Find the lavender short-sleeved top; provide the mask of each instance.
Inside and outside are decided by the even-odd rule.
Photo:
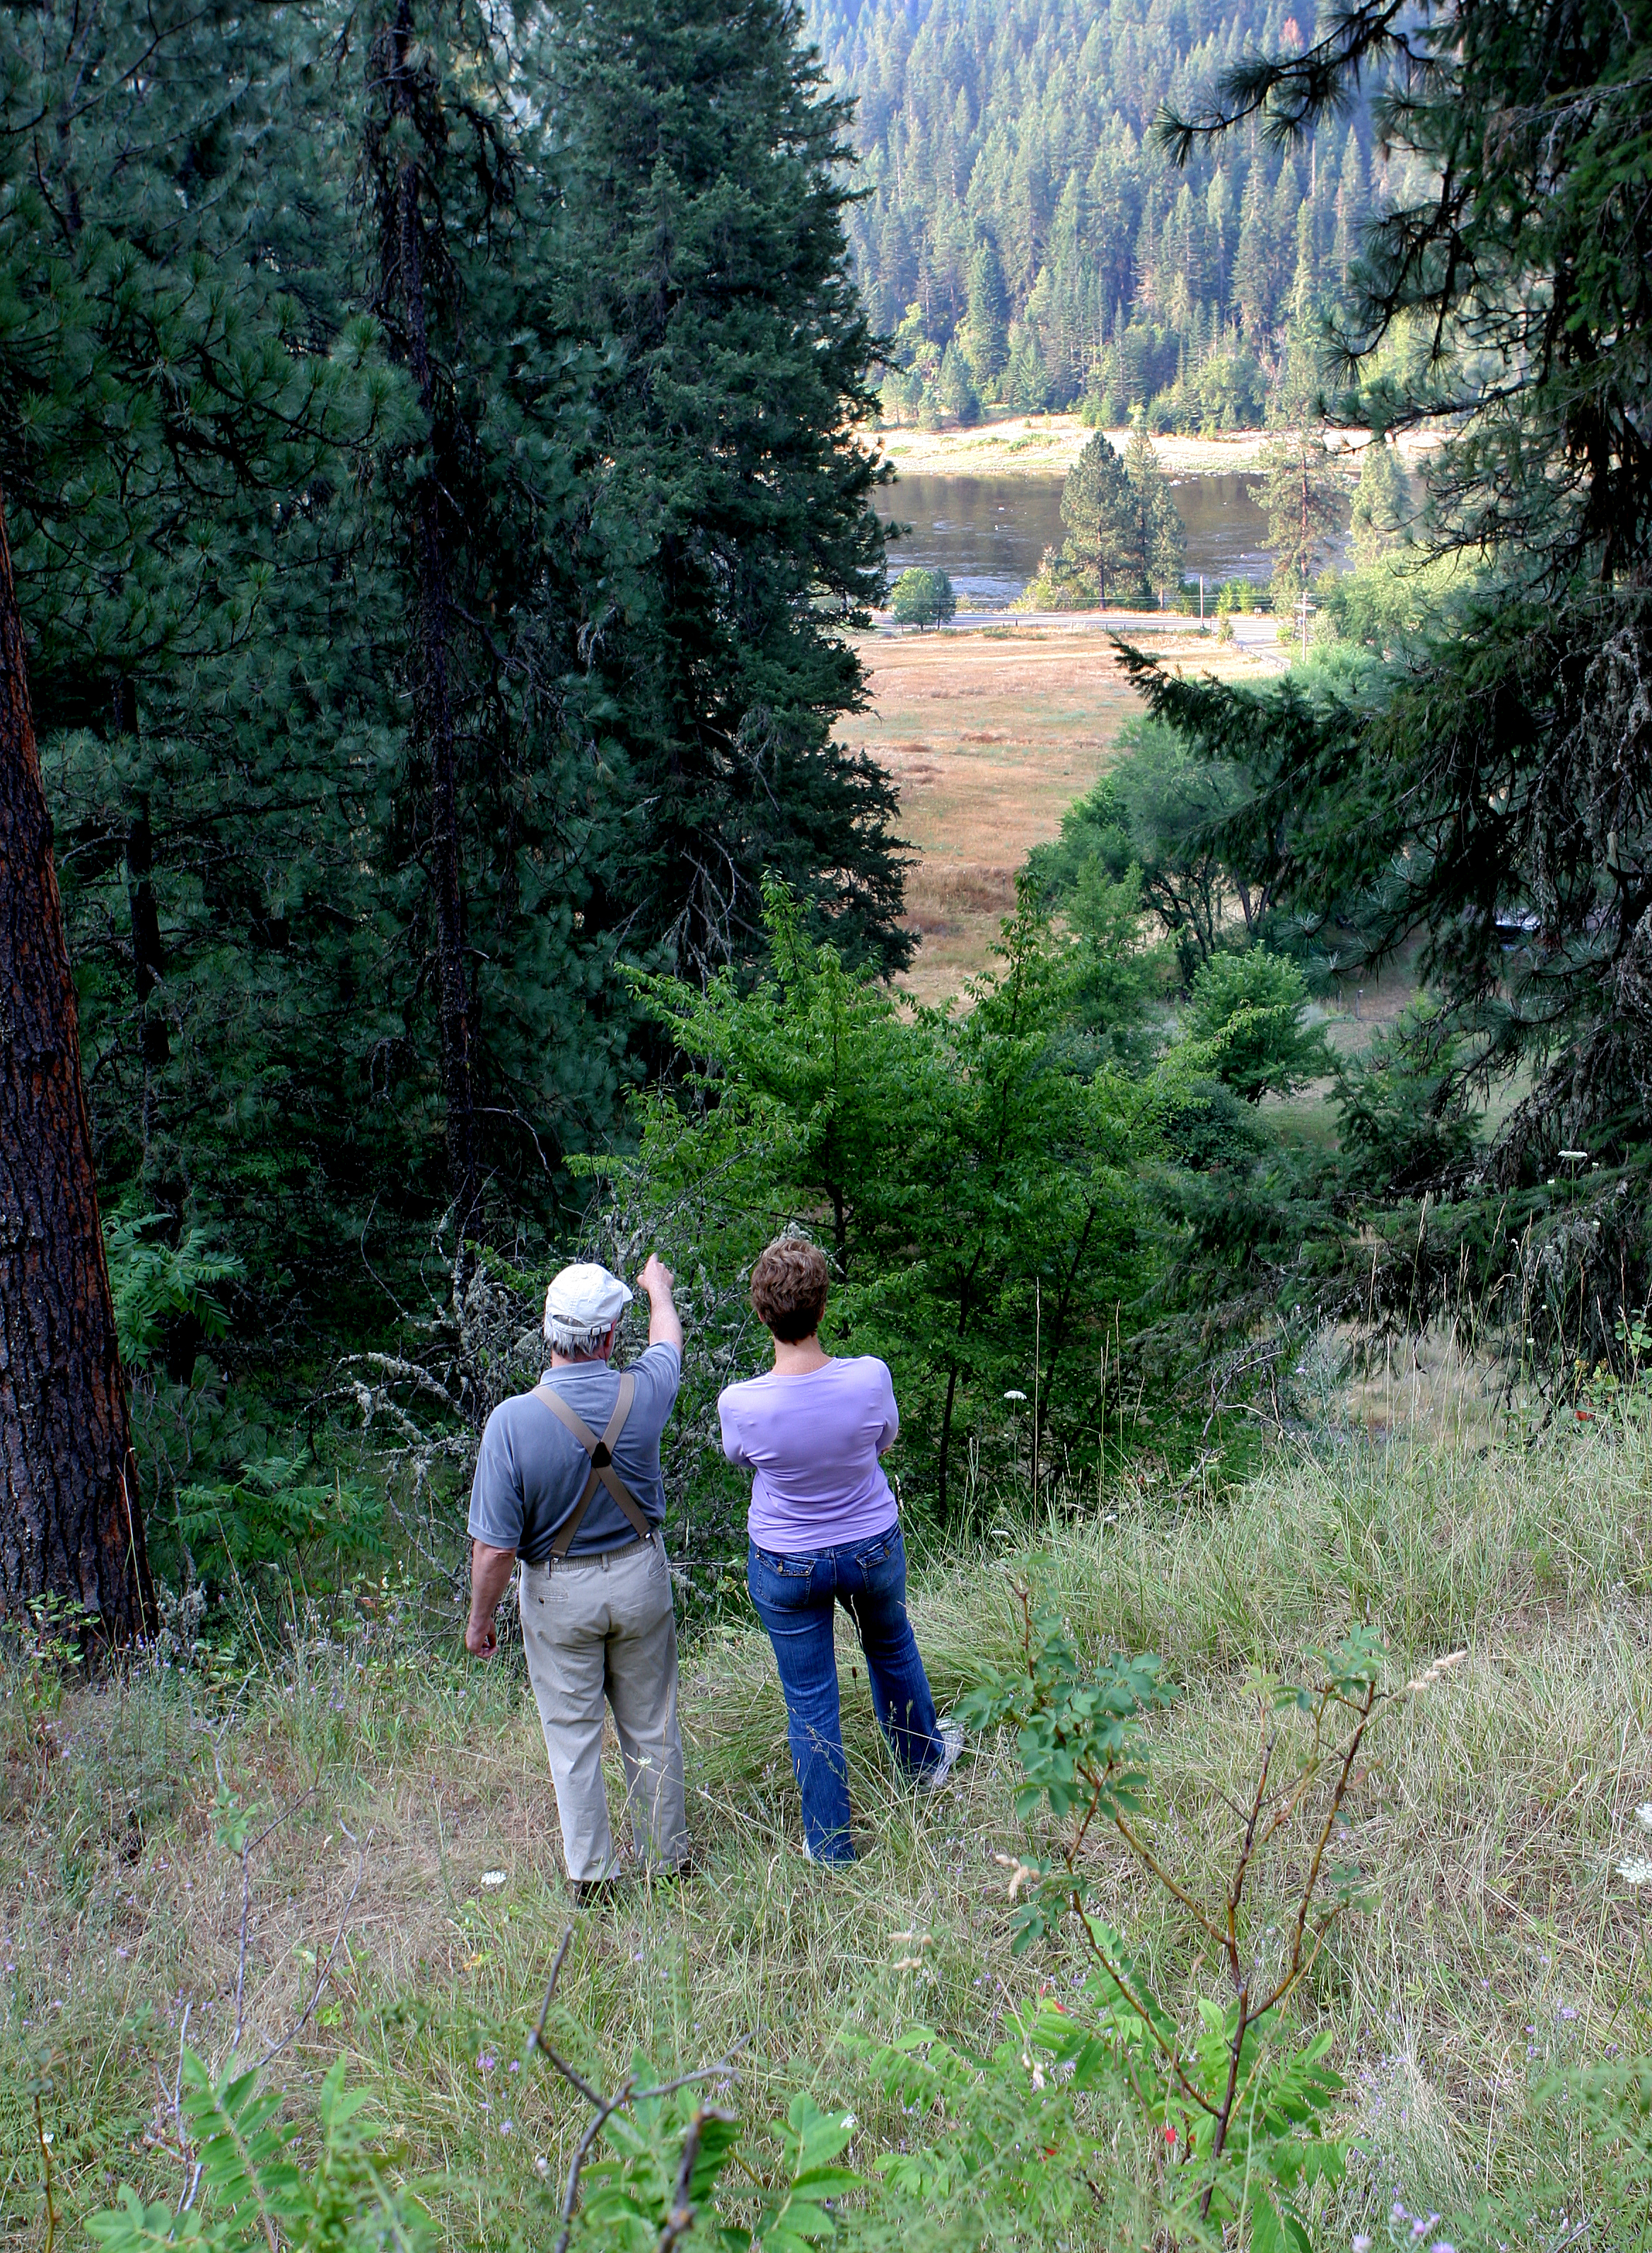
[[[887,1531],[897,1520],[896,1503],[878,1459],[898,1434],[899,1418],[889,1369],[879,1358],[832,1358],[815,1371],[799,1375],[772,1373],[727,1387],[720,1395],[719,1409],[725,1454],[730,1462],[751,1468],[755,1475],[748,1524],[750,1538],[761,1548],[784,1555],[808,1554]]]

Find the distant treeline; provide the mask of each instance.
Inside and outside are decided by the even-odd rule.
[[[1344,285],[1363,222],[1391,186],[1361,104],[1293,150],[1271,147],[1252,129],[1220,138],[1178,171],[1147,136],[1163,102],[1186,108],[1248,49],[1293,52],[1314,34],[1313,13],[1286,0],[810,0],[809,24],[838,91],[855,96],[864,199],[848,213],[849,235],[874,324],[899,340],[899,370],[885,386],[886,407],[925,419],[971,419],[985,401],[1030,412],[1089,403],[1091,418],[1114,427],[1141,405],[1156,428],[1227,428],[1257,423],[1289,321]]]

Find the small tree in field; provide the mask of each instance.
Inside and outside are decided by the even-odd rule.
[[[1286,1094],[1334,1069],[1322,1029],[1303,1022],[1307,997],[1302,973],[1293,962],[1258,945],[1240,953],[1213,953],[1195,976],[1186,1022],[1192,1038],[1217,1045],[1216,1076],[1249,1101],[1258,1102],[1265,1092]]]
[[[1269,546],[1274,555],[1273,583],[1276,600],[1292,601],[1313,579],[1342,523],[1343,490],[1321,430],[1307,425],[1273,439],[1261,457],[1262,478],[1247,487],[1250,496],[1267,514]]]
[[[1110,582],[1133,575],[1133,565],[1139,551],[1139,525],[1136,497],[1123,463],[1105,436],[1098,432],[1092,436],[1065,478],[1060,510],[1070,534],[1066,551],[1075,562],[1096,572],[1101,607],[1106,606]]]
[[[921,630],[927,625],[937,626],[950,620],[956,613],[956,596],[949,575],[943,570],[914,566],[903,572],[891,596],[891,612],[900,624],[915,624]]]

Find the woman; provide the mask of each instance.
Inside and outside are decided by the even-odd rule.
[[[801,1795],[805,1854],[815,1862],[847,1863],[854,1860],[833,1639],[834,1605],[842,1602],[860,1636],[881,1726],[902,1766],[929,1792],[938,1789],[956,1762],[964,1736],[958,1724],[938,1725],[932,1696],[905,1608],[905,1560],[895,1498],[878,1460],[898,1434],[899,1420],[888,1366],[874,1357],[832,1358],[821,1350],[818,1334],[829,1289],[827,1264],[820,1251],[798,1238],[782,1238],[766,1248],[751,1274],[750,1301],[775,1341],[772,1372],[724,1389],[718,1403],[727,1459],[755,1472],[749,1523],[748,1588],[773,1643],[787,1709],[789,1739]]]

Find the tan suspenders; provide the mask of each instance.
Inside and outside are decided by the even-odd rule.
[[[552,1558],[566,1558],[599,1483],[604,1486],[643,1542],[652,1540],[654,1532],[643,1510],[611,1467],[613,1449],[627,1421],[636,1391],[635,1373],[628,1370],[621,1374],[615,1409],[599,1440],[557,1390],[545,1382],[533,1388],[533,1396],[542,1401],[567,1428],[589,1457],[592,1468],[582,1494],[550,1546]]]

